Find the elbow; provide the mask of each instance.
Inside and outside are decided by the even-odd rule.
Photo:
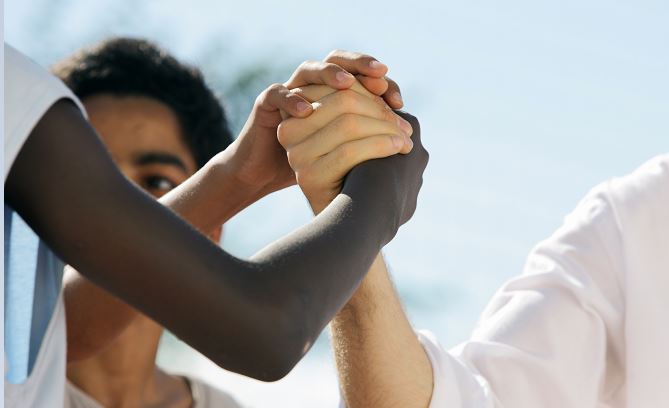
[[[264,311],[262,318],[254,319],[247,315],[250,321],[254,321],[253,327],[249,329],[246,335],[238,337],[236,356],[232,356],[229,348],[227,354],[222,349],[213,362],[224,368],[263,382],[274,382],[282,379],[289,374],[311,347],[318,334],[309,330],[302,314],[290,307],[286,307],[275,305],[271,311]]]
[[[314,315],[318,308],[311,304],[310,299],[312,298],[303,292],[291,286],[290,290],[282,291],[275,290],[268,305],[272,305],[262,314],[269,318],[266,326],[269,330],[258,345],[259,349],[255,355],[259,356],[259,369],[251,376],[258,380],[266,382],[274,382],[282,379],[287,376],[302,359],[310,349],[327,322],[323,325]]]
[[[257,380],[265,382],[275,382],[281,380],[289,374],[301,359],[301,356],[296,358],[291,358],[286,356],[279,352],[275,353],[274,360],[265,360],[259,370],[249,375],[251,377]]]
[[[274,382],[282,379],[288,375],[301,360],[311,347],[313,343],[312,337],[307,334],[302,323],[296,319],[291,322],[274,325],[273,333],[265,337],[253,354],[255,363],[253,372],[248,373],[247,375],[260,381],[267,382]]]
[[[305,354],[310,346],[306,345],[299,347],[299,343],[293,339],[289,339],[275,334],[266,336],[264,340],[245,345],[242,351],[233,358],[227,353],[223,356],[210,357],[216,364],[225,369],[264,382],[274,382],[282,379],[289,374]]]

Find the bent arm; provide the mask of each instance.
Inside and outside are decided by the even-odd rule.
[[[375,162],[357,167],[349,176],[343,191],[326,210],[311,223],[266,248],[246,262],[226,253],[188,225],[173,212],[130,184],[119,172],[93,130],[73,105],[62,100],[51,108],[34,129],[15,162],[5,186],[7,201],[50,246],[66,262],[97,284],[126,301],[160,323],[224,368],[263,380],[274,380],[284,376],[306,352],[327,323],[352,294],[381,247],[391,239],[400,223],[396,202],[380,199],[387,189],[397,187],[384,174],[385,167]],[[181,194],[189,193],[186,185]]]
[[[78,361],[92,356],[114,341],[138,314],[137,310],[110,293],[104,290],[79,274],[73,267],[67,265],[64,277],[63,287],[67,321],[67,361]],[[209,234],[216,230],[242,209],[261,198],[262,191],[250,188],[248,184],[239,183],[231,168],[232,156],[228,150],[218,154],[204,167],[184,183],[163,197],[159,201],[175,212],[202,233]]]

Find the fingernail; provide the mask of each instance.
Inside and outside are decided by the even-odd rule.
[[[306,111],[310,108],[310,104],[301,101],[296,104],[296,108],[298,112],[302,112]]]
[[[350,73],[342,71],[340,71],[336,73],[336,78],[338,82],[346,82],[350,81],[353,77]]]
[[[397,121],[398,125],[403,132],[404,132],[407,137],[412,135],[413,131],[411,124],[402,118],[398,116],[397,117]]]
[[[395,92],[393,96],[393,99],[397,101],[398,103],[403,104],[403,99],[400,93],[399,92]]]
[[[407,137],[404,141],[407,147],[411,150],[413,148],[414,144],[411,138]]]
[[[405,138],[396,135],[392,137],[392,142],[394,146],[397,150],[401,149],[405,143]]]
[[[377,69],[386,68],[385,64],[382,63],[376,60],[372,60],[369,64],[370,68],[375,69]]]

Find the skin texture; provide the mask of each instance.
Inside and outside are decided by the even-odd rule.
[[[420,408],[428,407],[432,396],[433,384],[432,367],[402,307],[398,294],[394,287],[382,256],[378,255],[367,275],[352,298],[336,316],[331,323],[332,340],[343,399],[348,408],[379,406],[385,407]]]
[[[357,78],[369,87],[370,92],[385,99],[395,108],[402,108],[402,103],[398,102],[399,88],[395,82],[385,77],[388,68],[371,56],[339,50],[330,53],[323,62],[317,61],[306,61],[299,66],[286,83],[270,85],[257,99],[250,116],[239,137],[228,149],[235,158],[229,172],[246,189],[262,196],[296,183],[295,177],[286,159],[285,152],[276,139],[277,128],[283,119],[281,112],[297,118],[308,117],[312,112],[310,101],[288,90],[301,86],[315,84],[327,85],[338,90],[348,89],[355,84]]]
[[[171,110],[159,102],[148,98],[120,97],[102,94],[83,99],[90,121],[109,150],[115,162],[126,177],[158,198],[182,182],[195,171],[194,159],[183,142],[176,117]],[[113,339],[107,339],[109,345],[91,357],[68,364],[68,379],[104,406],[130,407],[167,406],[171,407],[190,406],[192,399],[187,385],[182,378],[168,374],[154,364],[159,342],[163,328],[140,313],[121,334]],[[90,330],[81,330],[96,321],[100,304],[124,303],[88,281],[69,267],[65,279],[65,296],[67,316],[69,324],[68,346],[75,350],[81,348],[82,332],[90,334]],[[347,156],[338,162],[347,172],[359,162],[359,157],[386,157],[388,153],[372,144],[355,147],[363,156]],[[337,127],[327,135],[334,147],[351,140],[357,142],[369,134],[364,127],[357,131]],[[301,161],[310,162],[316,151],[312,149],[290,150]],[[394,113],[384,128],[404,139],[404,133],[397,125]],[[374,96],[357,83],[351,88],[363,95]],[[374,111],[386,111],[384,105],[370,105]],[[315,111],[310,117],[315,121],[324,121]],[[312,88],[311,97],[319,96],[313,92],[318,88]],[[323,174],[331,180],[335,174]],[[389,153],[396,154],[394,146]],[[401,152],[408,153],[405,145]],[[211,237],[216,242],[220,237]],[[357,115],[353,111],[347,115]]]
[[[351,299],[331,323],[332,340],[339,377],[342,397],[347,407],[395,407],[412,408],[427,407],[430,403],[433,386],[432,368],[423,348],[419,342],[404,311],[381,254],[379,254],[372,265],[369,272]],[[331,120],[341,111],[342,102],[327,104],[328,97],[343,92],[324,86],[309,86],[295,91],[308,100],[321,100],[321,114],[316,113],[305,119],[293,119],[290,127],[291,135],[290,140],[299,140],[302,145],[319,144],[323,149],[322,136],[333,132],[323,130],[336,126],[335,132],[362,123],[359,117],[352,121]],[[312,161],[307,157],[301,157],[299,163],[291,162],[301,188],[317,215],[338,192],[342,182],[342,176],[351,169],[342,163],[339,168],[310,164],[318,162],[318,150],[303,148],[298,151],[312,152]],[[358,102],[356,116],[367,114],[376,118],[384,118],[383,111]],[[315,168],[319,178],[317,184],[308,179],[303,181],[298,174],[305,168]],[[367,139],[375,141],[377,155],[389,147],[387,143],[377,141],[379,135]],[[376,98],[363,88],[354,86],[351,90],[370,100]],[[364,122],[368,128],[388,129],[386,126]],[[385,115],[386,124],[392,124],[392,117]],[[377,105],[386,105],[383,101],[376,99]],[[349,117],[350,112],[336,117]],[[292,145],[285,145],[290,154]]]
[[[211,231],[230,209],[217,210],[216,203],[221,203],[231,191],[240,192],[244,187],[230,182],[230,169],[240,168],[240,156],[226,150],[160,201],[169,208],[162,207],[126,180],[117,169],[94,131],[70,102],[60,101],[49,110],[31,133],[15,162],[5,184],[7,201],[60,257],[94,282],[125,300],[165,326],[224,368],[263,380],[275,380],[284,376],[306,352],[322,329],[352,294],[378,251],[413,214],[427,156],[416,133],[417,120],[407,116],[414,126],[414,150],[408,155],[363,163],[350,173],[339,196],[313,222],[269,246],[248,260],[234,258],[209,242],[170,210],[176,211],[202,231]],[[341,252],[335,254],[329,249],[336,243]]]
[[[413,214],[426,158],[413,152],[400,161],[394,157],[361,165],[352,171],[340,195],[311,223],[269,246],[247,261],[235,258],[209,242],[173,213],[136,188],[121,175],[92,129],[73,105],[65,101],[53,106],[34,129],[15,162],[6,184],[7,201],[60,257],[90,279],[161,323],[223,368],[264,380],[275,380],[284,377],[307,351],[323,328],[353,293],[380,248],[393,238],[398,228]],[[216,199],[218,177],[205,166],[202,179],[196,179],[201,189],[192,195],[204,203]],[[188,194],[191,178],[169,194]],[[209,230],[215,225],[199,225],[200,229]],[[329,250],[336,243],[340,251]]]
[[[121,97],[105,94],[88,97],[82,101],[87,111],[91,125],[96,129],[114,161],[125,177],[154,197],[158,199],[194,174],[197,168],[194,156],[183,141],[181,129],[176,116],[167,106],[153,99],[127,96]],[[64,295],[67,317],[68,361],[76,361],[92,356],[90,350],[103,349],[115,340],[128,325],[143,317],[136,310],[84,278],[68,265],[64,279]],[[221,229],[219,225],[207,234],[215,243],[220,239]]]
[[[338,91],[327,86],[310,86],[291,90],[295,93],[313,102],[313,113],[307,118],[289,118],[280,124],[278,131],[278,140],[286,150],[289,163],[295,173],[297,182],[310,201],[315,212],[320,212],[341,190],[344,176],[356,165],[371,159],[387,157],[399,153],[406,154],[410,152],[413,146],[411,138],[413,131],[411,124],[389,108],[383,99],[372,94],[357,81],[350,89]]]
[[[357,78],[365,80],[378,95],[400,106],[393,96],[399,93],[399,89],[393,81],[384,77],[387,67],[368,55],[334,50],[328,57],[337,61],[341,66],[326,62],[307,61],[301,65],[284,85],[274,84],[267,88],[257,99],[248,121],[239,136],[231,146],[212,160],[205,168],[190,178],[186,186],[161,200],[203,233],[209,234],[211,228],[217,228],[244,207],[272,191],[295,183],[295,177],[286,159],[286,153],[276,139],[277,127],[281,120],[281,112],[286,112],[295,117],[306,117],[313,111],[305,98],[287,91],[286,85],[299,84],[326,84],[335,89],[345,89],[354,85],[356,81],[348,72],[355,73]],[[87,311],[68,320],[68,331],[71,336],[68,346],[68,359],[79,360],[95,354],[120,334],[137,315],[137,311],[111,296],[101,297],[92,290],[86,300],[83,295],[76,298],[85,302],[78,309]],[[300,102],[304,103],[303,109],[298,109]]]
[[[69,266],[64,277],[64,295],[68,325],[68,357],[76,360],[76,350],[86,349],[86,342],[107,343],[103,350],[88,358],[68,364],[68,379],[103,406],[126,407],[192,407],[192,395],[184,379],[165,372],[155,365],[155,360],[163,328],[152,320],[89,281]],[[128,179],[158,199],[183,182],[197,170],[194,156],[186,145],[176,116],[172,110],[160,102],[150,98],[129,96],[121,97],[101,93],[82,100],[91,124],[98,132],[117,166]],[[137,315],[118,336],[110,337],[104,328],[93,332],[89,328],[100,320],[100,315],[108,316],[103,320],[115,319],[125,309],[128,314]],[[209,235],[214,242],[220,241],[221,228]],[[97,336],[101,338],[89,339],[85,336]],[[113,327],[118,323],[114,322],[109,327]]]

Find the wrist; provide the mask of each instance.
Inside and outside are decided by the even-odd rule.
[[[173,190],[161,197],[158,201],[179,215],[202,233],[208,235],[256,199],[258,193],[253,189],[243,186],[234,176],[228,166],[228,162],[221,157],[215,156],[201,169]]]
[[[381,289],[385,289],[383,284],[388,272],[387,271],[385,261],[382,252],[379,252],[369,269],[364,279],[363,279],[353,295],[342,310],[342,312],[356,312],[359,310],[364,310],[375,304]]]
[[[215,155],[206,166],[208,168],[208,174],[219,183],[226,186],[225,190],[234,192],[224,198],[227,200],[232,200],[244,202],[254,202],[265,196],[269,192],[265,192],[267,186],[263,185],[256,180],[244,174],[244,166],[238,155],[235,155],[235,148],[231,147]]]
[[[390,173],[381,165],[385,160],[375,160],[363,163],[353,168],[347,177],[341,192],[355,198],[360,204],[369,208],[368,212],[369,216],[374,218],[374,224],[382,229],[380,249],[395,237],[401,224],[401,208],[397,191],[399,189]]]
[[[314,214],[315,215],[317,215],[321,212],[327,207],[328,203],[316,202],[314,202],[310,200],[309,203],[311,207]]]
[[[337,195],[337,194],[332,195],[325,198],[321,198],[319,197],[315,198],[305,194],[312,209],[314,215],[317,215],[325,209],[332,201]]]

